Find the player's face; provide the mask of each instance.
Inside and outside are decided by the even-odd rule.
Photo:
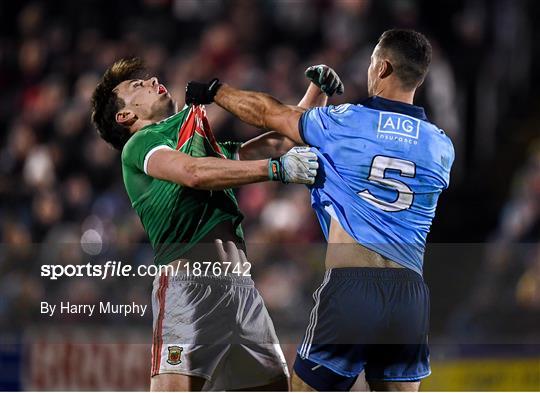
[[[125,110],[131,111],[136,115],[138,119],[145,120],[159,121],[176,113],[177,105],[165,87],[165,86],[159,83],[157,77],[153,77],[146,80],[138,79],[129,80],[121,82],[115,89],[117,96],[125,101]]]

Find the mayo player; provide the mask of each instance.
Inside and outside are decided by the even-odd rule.
[[[428,289],[422,278],[423,256],[427,237],[440,193],[449,186],[449,176],[454,154],[452,143],[443,131],[428,121],[423,108],[413,105],[415,92],[426,76],[431,58],[431,45],[422,34],[407,30],[389,30],[382,34],[372,54],[368,74],[368,99],[362,103],[310,109],[288,107],[266,94],[238,90],[214,80],[212,85],[190,81],[185,96],[188,102],[207,103],[214,101],[247,123],[279,132],[298,143],[312,146],[319,151],[319,177],[311,190],[311,202],[329,244],[326,259],[326,271],[323,282],[314,294],[315,303],[303,341],[298,348],[293,377],[293,389],[298,390],[348,391],[363,370],[371,390],[417,391],[421,380],[430,374],[428,345],[429,303]]]
[[[317,166],[317,156],[305,148],[293,148],[294,142],[271,131],[246,143],[217,142],[211,130],[203,107],[196,105],[177,110],[177,105],[165,87],[155,78],[142,77],[143,67],[139,59],[125,59],[117,62],[105,73],[93,96],[92,119],[101,137],[121,152],[123,177],[127,193],[155,250],[155,264],[179,266],[183,268],[178,275],[170,276],[163,274],[155,278],[152,299],[154,322],[154,333],[152,349],[151,390],[288,390],[288,371],[270,318],[261,297],[244,268],[247,262],[241,222],[243,217],[231,188],[251,183],[272,180],[288,183],[313,184]],[[338,76],[329,67],[320,67],[307,74],[316,84],[311,83],[299,106],[326,105],[326,95],[343,88]],[[193,262],[215,261],[208,274]],[[242,270],[232,266],[221,265],[219,261],[241,263]]]

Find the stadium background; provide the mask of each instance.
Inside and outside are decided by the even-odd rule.
[[[279,1],[147,0],[129,1],[82,0],[78,1],[0,1],[0,389],[147,389],[148,346],[119,344],[59,343],[36,342],[25,329],[30,314],[37,312],[40,297],[53,292],[79,299],[99,299],[108,288],[83,280],[49,284],[35,274],[39,265],[55,244],[103,243],[112,255],[120,250],[140,263],[149,263],[149,254],[126,246],[144,243],[146,238],[123,189],[118,154],[101,141],[89,123],[89,98],[103,70],[119,57],[138,54],[182,104],[185,83],[190,79],[207,80],[216,76],[233,85],[268,92],[288,103],[298,102],[307,84],[302,72],[308,65],[325,63],[335,67],[345,84],[345,95],[331,99],[331,103],[357,102],[366,96],[366,72],[372,47],[383,30],[393,27],[415,28],[427,34],[435,48],[431,72],[416,101],[427,108],[428,117],[450,135],[457,150],[451,188],[442,196],[430,239],[424,274],[433,295],[432,332],[434,374],[424,383],[427,389],[540,390],[540,178],[539,109],[540,29],[536,26],[540,5],[532,0],[387,1],[301,0]],[[301,325],[295,315],[308,313],[311,292],[321,279],[322,261],[306,251],[323,241],[317,222],[308,205],[308,194],[304,187],[260,184],[239,189],[239,201],[246,216],[244,228],[257,263],[257,282],[281,336]],[[246,140],[259,133],[214,106],[207,107],[217,140]],[[81,248],[54,256],[66,263],[87,262]],[[128,299],[147,299],[150,286],[129,287]],[[296,255],[275,256],[274,250],[297,249]],[[294,350],[291,340],[284,339],[289,358]],[[107,334],[120,334],[111,323]]]

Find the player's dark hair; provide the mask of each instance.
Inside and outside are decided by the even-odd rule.
[[[422,34],[413,30],[397,29],[392,29],[384,32],[379,39],[378,43],[381,50],[390,58],[392,66],[404,89],[411,90],[419,86],[423,81],[428,71],[432,55],[432,48],[430,43],[426,37]]]
[[[102,79],[93,92],[91,103],[92,107],[92,114],[91,119],[102,139],[109,143],[116,149],[121,150],[131,135],[129,128],[116,122],[116,115],[125,105],[125,101],[118,97],[114,90],[121,82],[131,79],[135,79],[143,74],[144,70],[144,66],[142,60],[138,58],[128,58],[119,60],[112,65],[104,74]]]

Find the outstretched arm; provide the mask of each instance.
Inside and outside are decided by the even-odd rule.
[[[209,83],[189,82],[186,88],[186,104],[206,104],[215,102],[247,123],[263,129],[272,129],[281,135],[280,137],[271,132],[253,140],[251,146],[245,145],[244,154],[240,154],[241,158],[260,158],[259,151],[263,151],[271,156],[275,149],[285,149],[295,144],[304,144],[300,135],[298,123],[301,115],[308,107],[317,106],[325,106],[327,102],[326,96],[330,96],[335,93],[342,94],[344,90],[343,84],[335,71],[326,65],[310,66],[306,71],[306,76],[312,81],[305,96],[296,107],[284,105],[276,99],[266,94],[239,90],[227,85],[221,85],[216,78]],[[322,95],[321,91],[327,95]]]
[[[148,161],[147,174],[152,177],[184,185],[191,188],[210,190],[232,188],[247,184],[270,180],[268,170],[269,160],[242,161],[228,160],[212,157],[200,157],[196,158],[172,149],[161,149],[152,154]]]
[[[236,187],[247,184],[270,180],[279,181],[286,183],[313,184],[318,166],[317,161],[317,156],[307,148],[295,148],[278,158],[262,160],[242,161],[229,160],[212,157],[194,157],[167,147],[153,151],[145,160],[144,171],[151,177],[172,182],[196,189],[217,190]]]
[[[215,95],[214,100],[217,104],[233,114],[243,121],[258,128],[274,130],[298,144],[305,144],[300,136],[298,122],[305,108],[284,105],[279,101],[268,94],[255,92],[238,90],[224,83],[219,89]]]
[[[280,156],[288,151],[298,143],[275,131],[271,131],[252,139],[242,144],[239,151],[239,156],[240,160],[252,160]],[[310,83],[303,98],[297,106],[307,109],[313,107],[326,105],[328,97],[316,84]]]

